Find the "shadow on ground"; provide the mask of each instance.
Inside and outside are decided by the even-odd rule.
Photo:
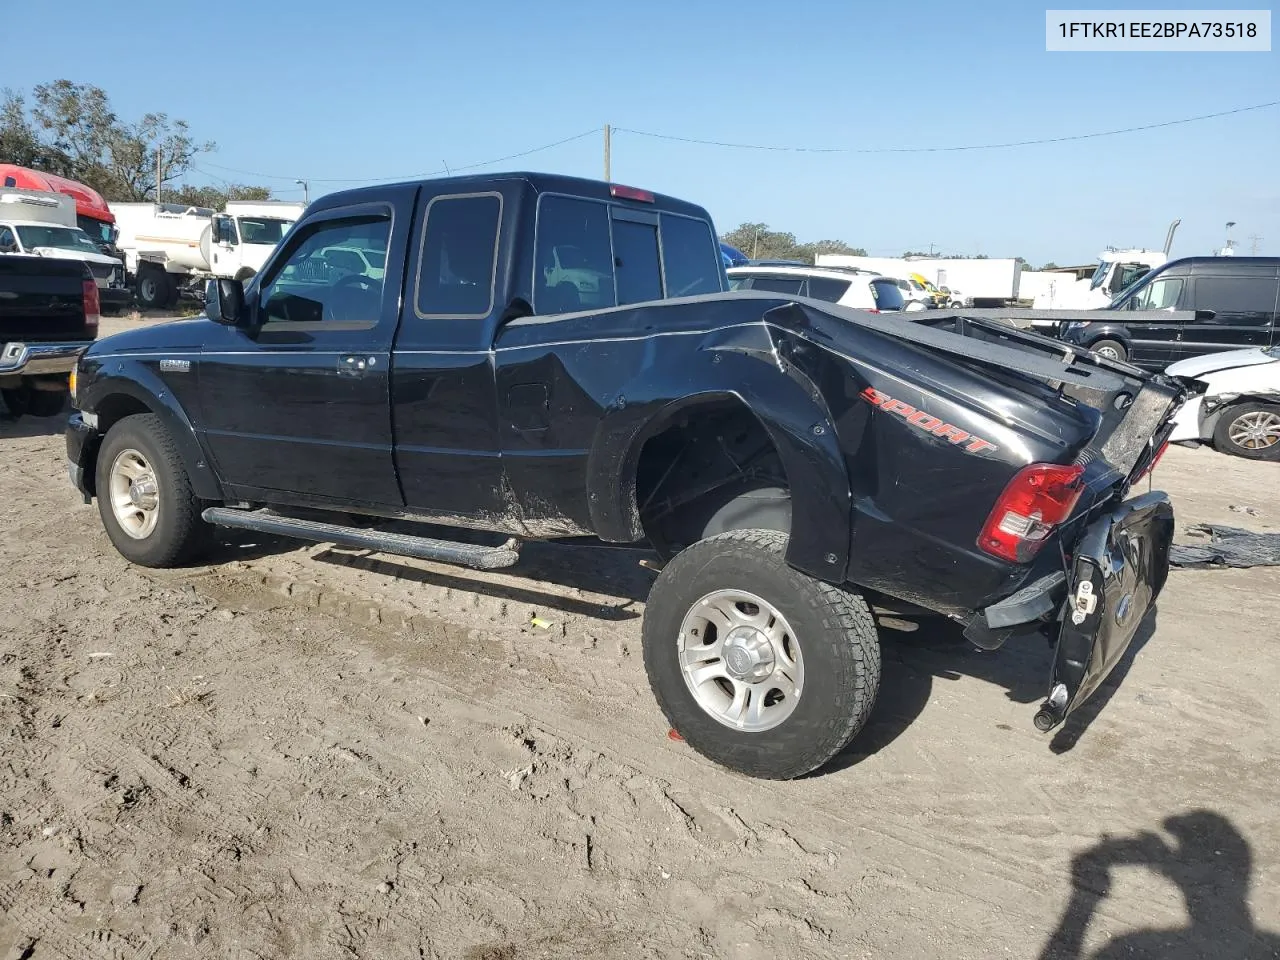
[[[1244,834],[1222,814],[1206,810],[1195,810],[1166,818],[1161,825],[1173,842],[1153,831],[1145,831],[1129,836],[1104,836],[1100,842],[1072,859],[1070,898],[1059,923],[1042,950],[1039,960],[1120,960],[1124,958],[1159,958],[1163,960],[1273,960],[1280,957],[1280,935],[1257,929],[1247,903],[1254,856]],[[1143,929],[1113,937],[1096,951],[1087,951],[1086,942],[1091,920],[1111,894],[1111,878],[1118,867],[1144,867],[1176,885],[1184,898],[1189,921],[1185,927]]]

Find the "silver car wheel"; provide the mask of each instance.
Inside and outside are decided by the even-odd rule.
[[[1253,451],[1267,449],[1280,443],[1280,414],[1258,410],[1243,414],[1232,421],[1228,428],[1228,435],[1232,443],[1241,448]]]
[[[109,494],[113,515],[122,530],[133,539],[147,539],[154,531],[160,515],[160,500],[158,482],[153,469],[144,455],[135,449],[127,448],[117,455],[111,465],[109,476]]]
[[[780,612],[761,597],[741,590],[721,590],[708,594],[694,604],[683,619],[678,640],[678,656],[686,685],[701,708],[724,726],[751,733],[765,732],[784,722],[796,708],[804,686],[804,666],[799,641]]]

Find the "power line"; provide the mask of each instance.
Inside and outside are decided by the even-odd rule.
[[[663,134],[621,127],[612,127],[614,133],[626,133],[662,140],[728,148],[779,152],[848,154],[931,153],[997,149],[1084,140],[1125,134],[1190,123],[1274,107],[1280,104],[1278,100],[1213,113],[1150,124],[1084,134],[996,143],[929,147],[889,147],[857,148],[776,146],[717,141]]]
[[[401,176],[384,176],[365,178],[306,178],[312,183],[373,183],[377,182],[422,179],[443,173],[447,175],[461,171],[476,169],[524,157],[596,135],[601,128],[595,127],[587,131],[546,144],[493,159],[461,166],[445,167],[425,173],[418,173]],[[268,174],[220,165],[206,160],[202,162],[207,166],[257,179],[265,179],[295,182],[299,178],[295,173],[287,176]]]

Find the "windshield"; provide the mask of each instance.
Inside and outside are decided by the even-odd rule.
[[[277,245],[293,223],[290,221],[273,218],[250,218],[240,217],[239,222],[241,236],[243,243]]]
[[[28,250],[39,247],[46,247],[96,253],[98,249],[88,235],[78,228],[55,226],[22,225],[15,227],[24,248]]]
[[[1100,260],[1097,268],[1092,276],[1090,287],[1091,290],[1096,289],[1102,285],[1106,278],[1111,265],[1110,261]]]
[[[87,216],[79,215],[76,220],[79,227],[87,236],[98,245],[109,246],[113,243],[114,228],[111,224]]]

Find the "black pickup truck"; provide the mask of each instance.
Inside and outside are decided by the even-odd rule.
[[[877,695],[881,656],[871,603],[954,618],[975,644],[994,649],[1014,635],[1041,635],[1056,650],[1047,696],[1034,721],[1047,731],[1093,692],[1127,646],[1165,581],[1174,514],[1163,493],[1128,494],[1156,461],[1183,393],[1177,383],[1001,324],[952,318],[934,327],[770,293],[729,293],[711,220],[700,207],[631,187],[546,175],[513,174],[407,183],[332,194],[312,204],[253,281],[210,283],[205,317],[104,338],[83,356],[67,437],[70,476],[124,557],[142,565],[173,566],[197,555],[216,524],[487,568],[515,565],[521,540],[589,536],[611,544],[651,546],[663,563],[646,607],[642,645],[652,688],[674,729],[705,756],[750,775],[787,779],[820,767],[859,732]],[[350,515],[480,528],[497,534],[492,546],[380,531]]]
[[[39,417],[54,417],[65,409],[69,392],[69,376],[75,369],[76,359],[97,337],[100,318],[99,291],[92,273],[83,261],[16,255],[0,255],[0,395],[13,418],[27,414]]]

